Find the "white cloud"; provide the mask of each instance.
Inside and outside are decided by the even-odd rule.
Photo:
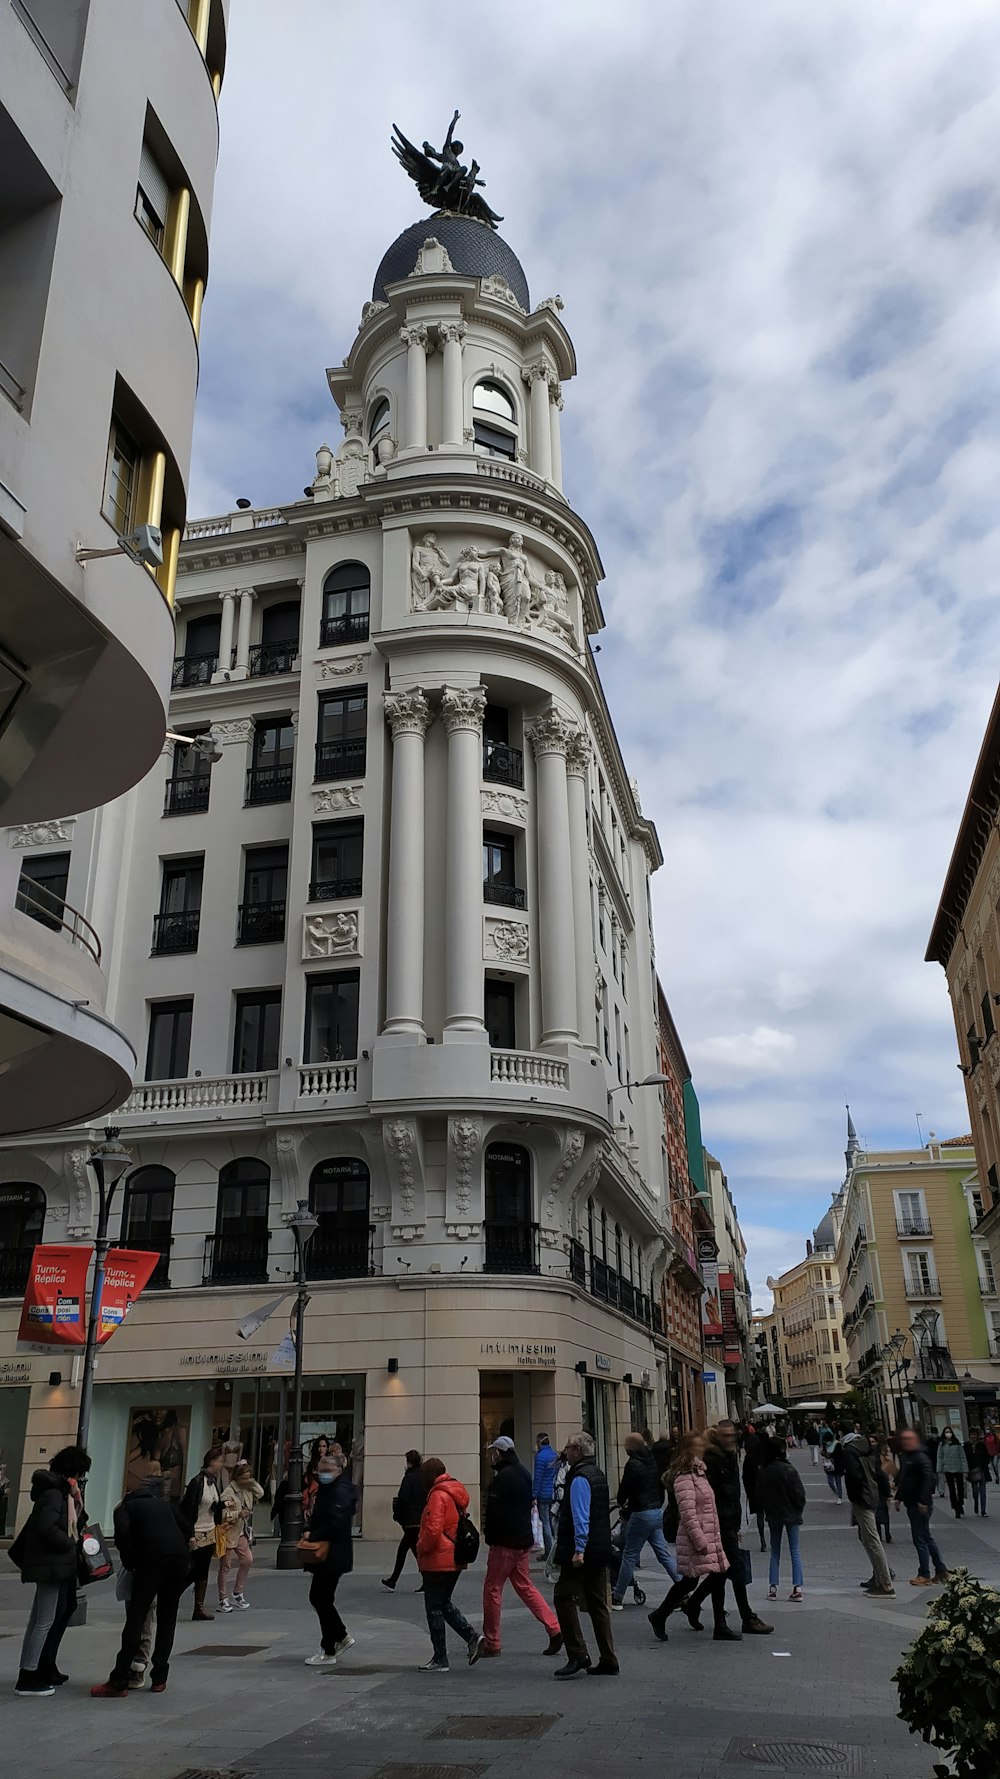
[[[699,1077],[708,1079],[713,1085],[724,1083],[739,1086],[752,1076],[779,1074],[786,1068],[796,1044],[792,1034],[766,1026],[758,1026],[749,1032],[703,1038],[689,1048],[689,1058]]]

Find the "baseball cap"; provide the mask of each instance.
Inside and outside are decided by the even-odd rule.
[[[492,1442],[487,1448],[488,1450],[511,1451],[515,1451],[514,1441],[509,1436],[500,1436]]]

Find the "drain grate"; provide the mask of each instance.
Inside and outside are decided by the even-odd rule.
[[[479,1762],[457,1765],[388,1762],[376,1771],[371,1779],[477,1779],[486,1772],[488,1763]]]
[[[199,1646],[182,1652],[183,1657],[197,1656],[211,1658],[219,1658],[240,1657],[268,1651],[271,1645],[242,1645],[225,1643],[227,1644]],[[179,1776],[179,1779],[188,1779],[187,1774]]]
[[[174,1779],[245,1779],[245,1770],[193,1769],[189,1768],[174,1776]]]
[[[725,1755],[726,1764],[754,1764],[776,1771],[814,1772],[835,1775],[856,1775],[865,1772],[861,1763],[864,1752],[861,1748],[837,1743],[808,1743],[800,1741],[756,1740],[744,1736],[734,1738]]]
[[[489,1742],[539,1739],[560,1720],[560,1714],[553,1715],[515,1716],[460,1715],[447,1718],[427,1734],[427,1739],[451,1739],[485,1741]]]

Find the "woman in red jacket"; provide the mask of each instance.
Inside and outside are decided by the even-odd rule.
[[[478,1661],[485,1640],[468,1622],[452,1601],[452,1594],[461,1571],[455,1559],[455,1541],[460,1517],[469,1507],[469,1494],[465,1487],[448,1473],[443,1462],[437,1458],[427,1458],[420,1467],[428,1492],[421,1518],[416,1548],[417,1561],[423,1580],[425,1609],[433,1650],[431,1660],[420,1668],[424,1672],[447,1672],[449,1668],[446,1639],[446,1625],[450,1625],[466,1643],[470,1665]]]

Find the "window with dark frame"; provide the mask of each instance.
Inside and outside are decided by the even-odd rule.
[[[484,1019],[491,1047],[501,1049],[516,1049],[516,984],[487,978],[485,983],[484,1004]]]
[[[187,998],[151,1003],[145,1075],[147,1081],[182,1079],[188,1075],[193,998]]]
[[[473,393],[473,437],[475,447],[489,455],[516,461],[517,452],[516,410],[510,394],[498,383],[488,378],[476,383]]]
[[[265,677],[291,672],[299,653],[300,623],[300,605],[297,599],[278,602],[266,608],[261,615],[261,641],[250,648],[249,669],[251,677]]]
[[[369,570],[358,561],[339,564],[324,579],[320,647],[327,647],[365,640],[369,637],[371,581]]]
[[[63,921],[71,853],[66,852],[31,856],[22,861],[15,903],[16,909],[52,930],[59,931]]]
[[[304,1062],[308,1064],[326,1064],[356,1059],[358,1051],[359,994],[360,974],[355,970],[307,977],[304,1043]]]
[[[524,890],[517,887],[515,882],[516,862],[516,843],[513,836],[505,833],[485,830],[483,837],[483,863],[484,899],[489,902],[524,909],[526,900]]]
[[[321,782],[364,774],[366,766],[367,712],[368,702],[366,689],[319,696],[318,736],[316,746],[315,779]]]
[[[181,859],[167,859],[162,862],[162,877],[159,913],[155,916],[152,948],[154,955],[197,950],[200,924],[200,910],[204,867],[203,854]]]
[[[245,804],[251,805],[289,801],[292,793],[295,731],[289,716],[259,720],[255,725],[253,738],[252,763],[247,773]]]
[[[188,618],[185,629],[183,654],[174,658],[173,689],[209,684],[220,665],[221,615],[213,613]],[[230,668],[231,660],[221,663],[224,668]]]
[[[35,1184],[13,1182],[0,1186],[0,1295],[18,1295],[23,1292],[28,1281],[33,1251],[42,1238],[46,1211],[46,1198],[43,1189]]]
[[[141,148],[135,208],[135,216],[159,252],[163,251],[170,200],[170,188],[168,180],[161,168],[149,143],[144,140]]]
[[[159,1252],[160,1259],[148,1283],[149,1288],[166,1287],[169,1283],[169,1261],[172,1238],[172,1217],[175,1189],[175,1176],[171,1170],[161,1165],[148,1165],[135,1170],[125,1182],[120,1239],[122,1245],[147,1252]]]
[[[487,703],[484,714],[483,733],[483,776],[486,781],[505,784],[518,788],[523,787],[523,751],[510,746],[509,739],[510,722],[508,709]]]
[[[364,820],[360,817],[314,825],[309,893],[309,901],[322,901],[356,897],[362,895]]]
[[[209,1240],[210,1276],[214,1282],[249,1282],[266,1279],[269,1236],[270,1171],[267,1164],[255,1158],[241,1158],[226,1164],[219,1172],[218,1181],[215,1235]]]
[[[174,744],[171,774],[165,783],[164,816],[201,812],[208,808],[211,782],[211,766],[204,754],[194,747]],[[206,724],[199,728],[182,731],[193,739],[210,733]]]
[[[370,1174],[367,1165],[358,1157],[335,1157],[318,1163],[311,1173],[309,1187],[309,1206],[318,1219],[319,1226],[307,1249],[307,1274],[311,1278],[364,1277],[371,1271]]]
[[[133,530],[141,453],[135,440],[118,419],[113,416],[110,433],[102,511],[119,536],[126,536]]]
[[[283,939],[285,931],[288,861],[288,847],[288,843],[248,849],[244,855],[243,897],[238,910],[238,944],[275,942]]]
[[[281,1004],[281,990],[274,989],[239,992],[236,996],[233,1057],[233,1074],[268,1072],[278,1069],[279,1059]]]

